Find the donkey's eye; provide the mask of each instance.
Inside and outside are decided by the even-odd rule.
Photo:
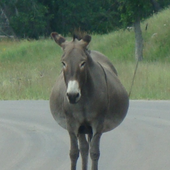
[[[65,68],[66,67],[66,63],[64,62],[62,62],[63,67]]]
[[[82,68],[85,66],[86,62],[84,60],[80,65],[81,69]]]

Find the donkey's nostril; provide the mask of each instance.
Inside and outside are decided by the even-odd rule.
[[[79,97],[79,93],[77,93],[76,96],[77,99]]]
[[[70,103],[74,104],[78,102],[80,95],[79,93],[67,93],[67,96]]]

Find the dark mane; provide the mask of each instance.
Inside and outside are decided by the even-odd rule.
[[[79,36],[81,35],[73,34],[73,41],[75,41],[75,39],[80,40],[84,37]]]

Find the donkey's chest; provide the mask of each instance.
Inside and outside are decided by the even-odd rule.
[[[82,97],[78,103],[74,104],[70,104],[67,102],[65,102],[65,106],[64,107],[66,110],[66,115],[68,118],[71,117],[75,119],[77,121],[81,123],[84,122],[91,122],[98,119],[98,117],[101,117],[101,115],[106,114],[107,103],[107,96],[106,89],[104,88],[100,88],[100,90],[96,90],[91,93],[92,94],[86,93],[89,95],[84,95],[83,93]]]
[[[104,105],[98,104],[100,105],[96,105],[95,101],[94,103],[90,103],[79,106],[79,105],[71,107],[69,109],[66,115],[66,116],[74,118],[74,119],[80,123],[87,122],[91,122],[95,119],[97,119],[97,117],[101,117],[99,115],[103,114],[103,112],[105,109]]]
[[[86,122],[90,122],[96,117],[98,113],[94,111],[74,111],[76,112],[72,112],[72,114],[73,118],[79,122],[79,123]]]

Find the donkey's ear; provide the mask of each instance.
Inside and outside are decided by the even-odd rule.
[[[89,44],[91,40],[91,36],[89,35],[87,35],[83,37],[83,41],[87,43],[88,44]]]
[[[91,36],[89,35],[85,35],[81,41],[80,41],[83,46],[86,47],[88,47],[86,46],[90,43],[91,39]]]
[[[63,43],[67,40],[59,34],[55,32],[53,32],[52,31],[51,36],[55,41],[56,43],[62,47],[63,47]]]

